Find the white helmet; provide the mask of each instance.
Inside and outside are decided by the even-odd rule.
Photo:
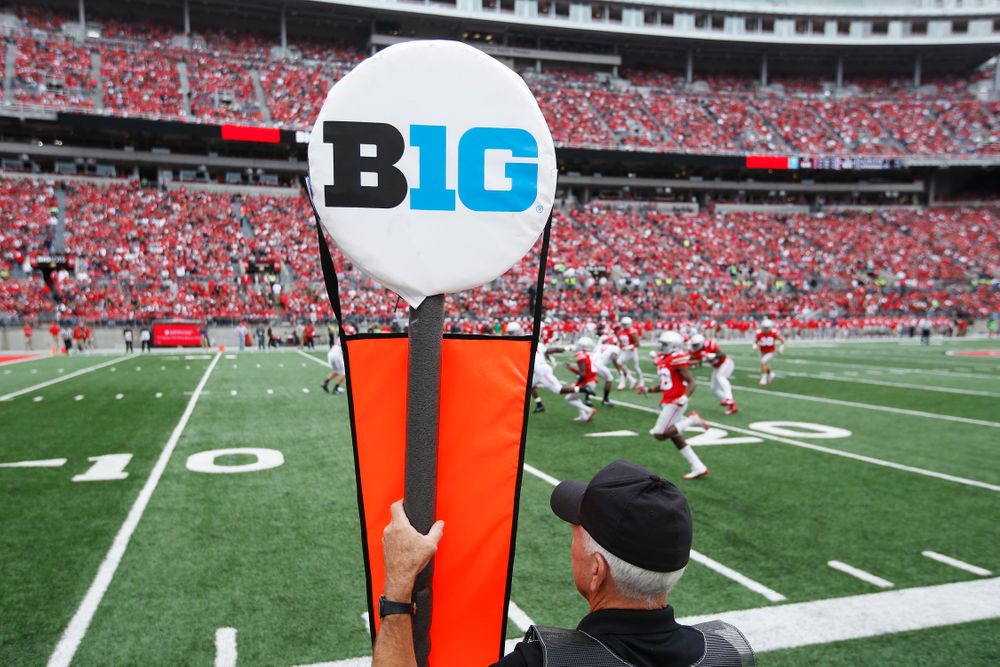
[[[773,322],[768,318],[764,318],[761,322],[761,328],[766,331],[771,329],[773,326]]]
[[[689,341],[690,345],[693,350],[699,350],[703,348],[705,344],[705,339],[703,335],[695,333],[697,334],[692,335]]]
[[[594,341],[590,338],[585,336],[580,338],[577,342],[577,347],[580,349],[589,351],[594,347]]]
[[[506,331],[506,335],[517,335],[521,333],[521,327],[519,323],[515,321],[512,321],[507,324]]]
[[[632,318],[626,316],[626,317],[621,318],[620,323],[621,321],[622,326],[626,327],[630,327],[633,323],[633,322]]]
[[[684,339],[678,332],[668,331],[663,333],[657,338],[660,345],[661,352],[667,353],[677,351],[684,349]]]

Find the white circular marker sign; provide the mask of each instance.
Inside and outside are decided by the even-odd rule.
[[[557,175],[555,153],[549,129],[530,90],[515,72],[471,46],[451,41],[418,41],[392,45],[359,65],[331,89],[313,128],[309,145],[309,170],[314,203],[322,223],[343,253],[372,277],[390,287],[415,308],[429,295],[461,291],[482,285],[504,273],[530,250],[544,228],[553,204]]]

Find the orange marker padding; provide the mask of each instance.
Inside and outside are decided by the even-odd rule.
[[[445,521],[444,535],[435,559],[430,664],[434,667],[465,667],[490,664],[500,657],[505,631],[512,534],[516,511],[531,341],[526,338],[475,338],[446,336],[442,344],[441,389],[437,487],[437,518]],[[371,595],[370,611],[375,611],[385,581],[381,535],[390,518],[389,505],[403,496],[404,487],[407,338],[382,336],[369,338],[345,338],[349,370],[359,489]],[[371,614],[377,632],[377,613]]]

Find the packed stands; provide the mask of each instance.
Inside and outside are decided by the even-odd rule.
[[[831,84],[800,76],[775,76],[767,87],[750,77],[720,74],[700,75],[690,86],[677,73],[647,69],[623,69],[615,76],[590,70],[554,67],[521,72],[537,97],[558,145],[589,148],[701,153],[785,153],[792,151],[834,156],[970,156],[1000,154],[999,103],[979,101],[969,90],[977,73],[932,81],[918,89],[899,79],[853,79],[839,92]],[[76,18],[17,5],[22,28],[12,36],[17,55],[12,83],[14,103],[30,107],[95,111],[117,115],[183,119],[205,123],[236,122],[309,129],[330,85],[364,58],[360,49],[337,43],[302,42],[283,52],[270,36],[207,30],[179,39],[176,26],[98,18],[85,41],[67,36],[61,28]],[[183,99],[186,77],[189,99]]]
[[[981,316],[1000,311],[1000,208],[837,210],[816,214],[794,214],[759,211],[680,213],[646,202],[593,201],[556,209],[547,273],[546,310],[559,318],[584,319],[629,315],[660,320],[711,318],[741,322],[765,313],[773,317],[822,320],[935,314]],[[3,202],[0,238],[0,317],[37,317],[53,312],[100,321],[177,317],[231,320],[243,317],[277,319],[325,316],[330,312],[318,263],[315,230],[308,204],[299,196],[233,195],[175,189],[142,188],[136,183],[53,183],[35,179],[0,179],[0,198]],[[480,322],[520,316],[528,311],[537,268],[537,251],[492,285],[448,299],[448,316],[455,322]],[[346,316],[386,322],[405,314],[405,303],[363,274],[334,248]],[[57,192],[65,189],[65,253],[76,261],[74,269],[55,272],[50,286],[25,264],[31,255],[49,251],[57,224]],[[878,239],[879,253],[871,252],[871,239]]]

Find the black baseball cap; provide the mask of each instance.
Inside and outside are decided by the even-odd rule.
[[[644,569],[659,572],[677,571],[689,562],[693,532],[690,508],[684,495],[676,486],[642,466],[628,461],[618,460],[609,464],[596,473],[590,483],[574,480],[563,481],[553,491],[550,501],[553,512],[564,521],[580,525],[607,551],[627,562]]]

